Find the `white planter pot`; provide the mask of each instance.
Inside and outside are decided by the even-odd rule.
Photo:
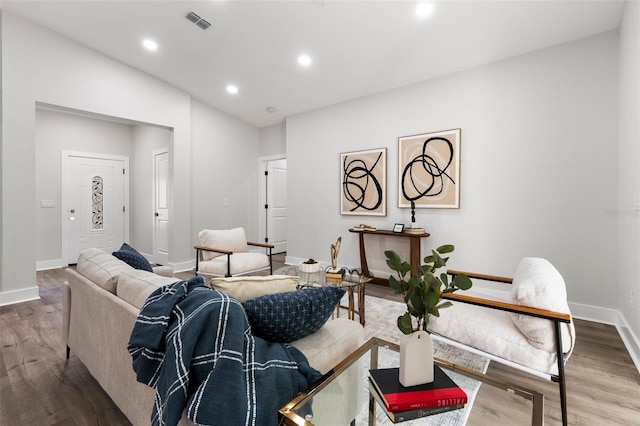
[[[320,265],[319,263],[309,264],[302,262],[300,262],[299,265],[300,271],[306,273],[314,273],[319,271],[320,269]]]
[[[400,342],[400,356],[399,379],[401,384],[406,387],[433,382],[434,378],[433,349],[433,342],[430,334],[423,330],[419,330],[409,335],[402,335]]]

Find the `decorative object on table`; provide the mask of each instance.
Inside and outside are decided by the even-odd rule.
[[[400,381],[405,387],[433,381],[433,344],[430,334],[426,331],[430,315],[440,316],[440,310],[452,305],[450,301],[440,302],[441,293],[450,293],[459,289],[464,290],[471,288],[472,284],[471,280],[464,274],[456,275],[450,282],[446,272],[436,276],[437,269],[445,267],[449,258],[440,256],[454,251],[454,245],[444,245],[439,247],[422,260],[426,263],[419,267],[417,273],[411,274],[411,266],[407,261],[402,261],[399,255],[393,250],[384,251],[390,269],[396,271],[397,277],[392,274],[389,278],[389,283],[396,293],[402,295],[408,310],[396,320],[398,327],[402,332],[400,358]]]
[[[412,200],[417,208],[459,208],[459,200],[460,184],[459,180],[460,170],[460,129],[453,129],[444,131],[401,137],[399,139],[399,146],[398,207],[403,208],[410,207]]]
[[[369,378],[371,386],[382,400],[385,410],[392,412],[398,412],[421,409],[427,409],[464,405],[469,401],[467,395],[438,365],[434,365],[434,380],[430,383],[407,387],[402,385],[399,380],[399,368],[391,368],[371,369]]]
[[[337,259],[339,252],[341,244],[341,237],[338,237],[338,238],[335,243],[331,244],[330,247],[331,264],[331,268],[329,272],[336,272],[338,271],[337,264]]]
[[[320,265],[315,259],[311,258],[308,259],[299,263],[299,267],[301,272],[310,273],[318,272],[320,269]]]
[[[340,178],[341,186],[340,214],[345,215],[363,215],[386,216],[386,148],[370,150],[342,153],[340,157],[340,164],[341,174]]]
[[[411,200],[411,227],[406,228],[405,227],[404,232],[411,234],[420,235],[424,234],[426,232],[424,228],[418,227],[415,226],[415,202]]]
[[[393,232],[399,233],[403,232],[404,226],[403,224],[397,223],[394,225]]]
[[[416,235],[421,235],[426,233],[426,230],[423,228],[417,228],[412,227],[408,228],[405,228],[404,231],[406,233]]]
[[[355,226],[351,229],[362,231],[374,231],[378,228],[368,225],[364,224],[360,224]]]
[[[398,423],[410,420],[414,420],[447,412],[462,409],[466,406],[463,404],[439,407],[418,409],[393,412],[386,409],[384,402],[370,382],[369,391],[382,410],[387,416],[392,423]]]

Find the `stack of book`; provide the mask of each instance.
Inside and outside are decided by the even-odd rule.
[[[370,393],[385,412],[391,421],[395,423],[419,418],[463,408],[468,401],[466,393],[459,387],[455,383],[438,365],[434,365],[434,379],[432,383],[407,387],[402,386],[399,381],[399,368],[375,369],[370,370],[369,385]]]
[[[404,228],[404,232],[407,233],[411,234],[420,235],[425,234],[425,232],[426,232],[424,228],[418,228],[410,227],[408,228]]]

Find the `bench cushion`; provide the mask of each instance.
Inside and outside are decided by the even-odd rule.
[[[514,276],[512,287],[512,302],[519,305],[563,313],[570,314],[568,303],[565,283],[562,276],[550,262],[544,259],[528,257],[521,260]],[[513,322],[524,335],[532,346],[550,352],[555,350],[555,343],[553,325],[549,320],[523,315],[512,315]],[[563,345],[566,349],[571,346],[570,330],[568,324],[562,324]]]

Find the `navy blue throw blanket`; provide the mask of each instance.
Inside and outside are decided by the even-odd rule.
[[[152,293],[141,310],[132,332],[128,348],[133,360],[133,368],[137,375],[137,380],[156,389],[156,396],[151,419],[151,425],[177,425],[184,409],[191,420],[200,425],[276,425],[278,421],[278,409],[322,375],[309,366],[305,357],[300,351],[288,345],[268,342],[252,335],[245,312],[239,302],[225,294],[208,288],[201,277],[195,277],[187,281],[182,281],[160,288]]]

